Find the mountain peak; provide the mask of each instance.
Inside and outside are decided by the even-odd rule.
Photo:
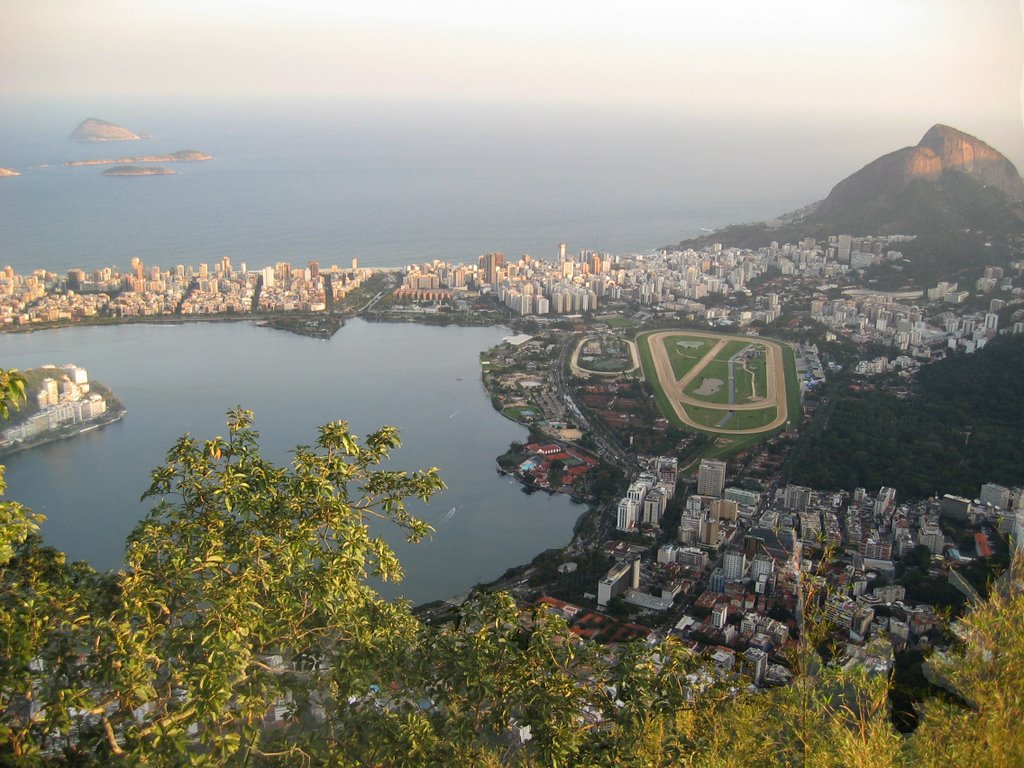
[[[773,240],[846,232],[853,234],[921,234],[942,231],[973,231],[1010,233],[1018,237],[1024,234],[1024,181],[1011,161],[980,139],[948,125],[936,123],[924,135],[918,144],[884,154],[836,184],[825,199],[766,223],[737,226],[680,245],[721,240],[726,231],[736,245],[759,246]]]
[[[1007,196],[1011,204],[1024,201],[1024,183],[1015,167],[1007,158],[980,139],[948,125],[936,124],[926,132],[918,144],[883,155],[837,184],[814,212],[814,218],[847,221],[860,218],[866,226],[874,221],[876,226],[886,223],[899,224],[905,194],[915,181],[948,186],[956,184],[955,176],[966,177],[975,183],[998,190]]]
[[[930,149],[939,157],[943,171],[953,170],[977,176],[982,183],[997,187],[1013,198],[1024,199],[1024,192],[1016,168],[1000,153],[978,138],[946,125],[937,124],[926,132],[917,147]]]

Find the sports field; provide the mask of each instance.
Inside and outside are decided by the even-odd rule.
[[[683,427],[723,435],[753,435],[772,431],[786,424],[790,417],[790,409],[799,403],[799,392],[789,392],[798,385],[794,370],[787,375],[787,366],[792,367],[792,355],[787,356],[782,343],[756,337],[733,336],[697,331],[659,331],[641,335],[637,340],[645,376],[654,387],[659,405],[668,418]]]
[[[588,377],[593,376],[616,376],[634,371],[639,368],[640,364],[635,343],[615,337],[595,336],[587,336],[580,339],[570,359],[570,367],[574,376]]]

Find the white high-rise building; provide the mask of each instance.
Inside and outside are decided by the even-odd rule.
[[[723,561],[723,570],[726,580],[731,581],[743,579],[747,565],[745,553],[731,550],[725,553]]]
[[[810,488],[790,484],[786,486],[783,497],[783,503],[786,508],[802,512],[806,510],[810,502],[811,492]]]
[[[617,512],[617,530],[630,531],[636,528],[640,515],[641,503],[629,497],[625,497],[620,500]]]
[[[644,500],[642,505],[643,511],[643,523],[658,526],[667,504],[667,498],[663,492],[656,487],[648,493]]]
[[[721,497],[724,491],[726,475],[726,462],[718,460],[704,459],[699,466],[697,491],[698,495]]]
[[[618,564],[609,570],[605,577],[598,582],[597,602],[599,606],[606,606],[611,598],[622,593],[628,588],[633,568],[632,562],[624,562]]]
[[[1000,509],[1007,509],[1009,505],[1010,495],[1009,489],[994,483],[987,483],[981,486],[979,500],[984,504],[989,504]]]

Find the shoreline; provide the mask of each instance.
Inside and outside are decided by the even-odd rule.
[[[261,327],[292,332],[297,335],[323,337],[299,332],[282,326],[292,323],[340,321],[339,330],[351,319],[357,318],[374,323],[412,323],[435,326],[479,327],[508,325],[507,321],[496,318],[486,318],[479,322],[467,321],[463,318],[411,313],[407,316],[400,317],[373,310],[365,312],[302,312],[206,314],[202,315],[156,315],[122,318],[91,318],[83,320],[63,321],[5,326],[0,329],[0,334],[28,334],[45,331],[82,327],[114,327],[124,325],[179,325],[205,323],[230,323],[251,322]]]
[[[252,322],[261,327],[273,328],[270,323],[290,319],[296,321],[333,317],[340,319],[344,327],[344,321],[354,316],[347,313],[295,313],[257,313],[193,315],[194,316],[160,315],[126,318],[103,318],[74,321],[59,321],[21,326],[11,326],[0,329],[0,333],[22,334],[81,327],[114,327],[126,325],[183,325],[195,323],[231,323]]]
[[[78,428],[72,431],[54,430],[47,434],[31,441],[24,441],[0,448],[0,460],[44,445],[71,439],[80,435],[121,421],[127,413],[127,409],[120,405],[117,410],[110,416],[105,415],[100,418],[74,425]]]

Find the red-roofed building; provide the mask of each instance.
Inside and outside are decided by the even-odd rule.
[[[982,558],[992,557],[993,553],[987,537],[984,533],[979,532],[974,535],[975,541],[975,546],[978,556]]]

